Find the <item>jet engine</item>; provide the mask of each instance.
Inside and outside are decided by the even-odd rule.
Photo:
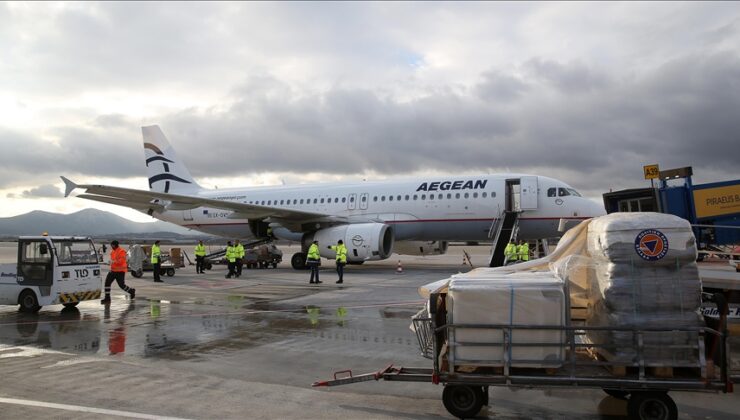
[[[442,255],[447,253],[448,247],[448,241],[399,241],[396,242],[394,251],[399,254],[406,255]]]
[[[351,224],[322,229],[310,234],[304,235],[303,239],[304,249],[307,249],[313,240],[318,240],[321,256],[327,258],[335,258],[335,251],[327,249],[327,245],[336,245],[337,241],[341,239],[347,248],[347,262],[359,262],[371,260],[382,260],[387,258],[393,253],[394,237],[392,228],[386,224],[378,223],[363,223],[361,224]]]

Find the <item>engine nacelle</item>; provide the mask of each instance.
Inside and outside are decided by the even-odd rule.
[[[355,224],[343,225],[319,230],[311,234],[305,235],[303,239],[305,249],[309,246],[313,240],[318,240],[321,257],[335,259],[335,251],[326,248],[330,245],[336,245],[337,241],[341,239],[347,248],[347,258],[349,262],[355,262],[387,259],[393,253],[394,239],[392,228],[386,224],[378,223]]]
[[[396,242],[394,251],[399,254],[406,255],[442,255],[447,253],[448,247],[448,241],[399,241]]]

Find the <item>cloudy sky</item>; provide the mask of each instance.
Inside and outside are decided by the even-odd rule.
[[[130,210],[62,196],[61,174],[76,181],[147,188],[140,125],[159,124],[201,185],[212,187],[384,178],[402,176],[512,171],[548,175],[562,179],[596,200],[608,190],[643,186],[642,165],[659,163],[663,169],[692,165],[698,183],[740,178],[740,5],[736,3],[417,3],[13,3],[0,3],[0,211],[0,218],[38,209],[68,213],[87,207],[103,208],[137,220],[151,220]]]

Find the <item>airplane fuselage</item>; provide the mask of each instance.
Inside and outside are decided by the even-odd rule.
[[[562,182],[548,177],[516,174],[498,174],[485,176],[431,177],[396,181],[323,184],[212,190],[203,190],[198,193],[199,197],[292,210],[328,214],[348,220],[352,223],[379,222],[392,225],[396,241],[488,241],[492,223],[506,210],[521,210],[519,221],[519,239],[533,239],[557,237],[563,233],[557,230],[561,219],[577,221],[604,214],[603,207],[578,195],[574,190]],[[157,218],[199,231],[221,236],[248,240],[257,236],[249,220],[227,210],[200,207],[186,210],[169,210],[152,215]],[[296,235],[282,239],[297,239]],[[272,224],[279,225],[279,219]]]

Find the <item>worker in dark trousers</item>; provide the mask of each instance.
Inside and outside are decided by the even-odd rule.
[[[231,241],[228,240],[226,250],[225,257],[227,261],[228,273],[224,278],[231,278],[236,276],[236,251],[234,246],[233,246]]]
[[[318,245],[318,241],[314,240],[308,250],[307,259],[306,263],[309,267],[311,271],[310,280],[309,284],[318,284],[322,283],[319,279],[320,255]]]
[[[343,284],[343,269],[347,262],[347,249],[342,240],[338,240],[337,245],[333,246],[328,246],[328,248],[336,252],[336,270],[338,275],[338,279],[337,284]]]
[[[195,247],[195,251],[194,251],[196,259],[196,273],[200,274],[204,273],[204,261],[206,253],[206,249],[202,241],[203,240],[199,240],[197,245]]]
[[[161,264],[161,253],[159,245],[161,241],[156,240],[151,249],[151,262],[153,269],[154,282],[163,282],[160,278]]]
[[[236,278],[240,277],[242,273],[243,261],[245,255],[245,251],[244,246],[236,239],[234,248],[236,255]]]
[[[111,259],[110,270],[105,280],[104,299],[101,300],[101,304],[108,305],[111,301],[110,292],[113,281],[116,281],[120,288],[125,292],[129,293],[131,299],[135,299],[135,289],[128,287],[125,283],[125,275],[128,269],[127,262],[126,253],[123,249],[119,247],[119,243],[116,239],[111,242]]]

